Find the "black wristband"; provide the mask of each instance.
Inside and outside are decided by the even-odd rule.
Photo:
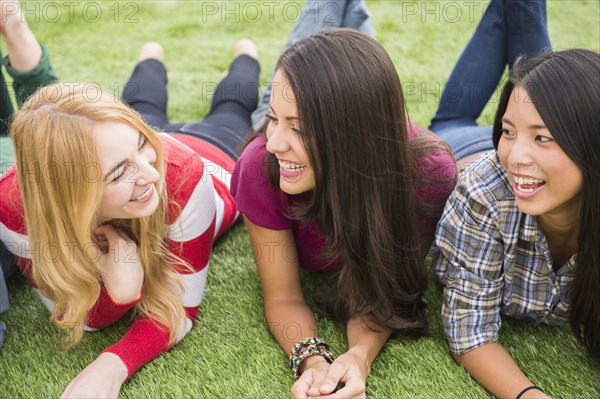
[[[515,399],[520,399],[524,393],[530,390],[531,390],[535,389],[540,391],[543,393],[545,392],[540,388],[537,386],[533,385],[528,387],[527,387],[522,390],[516,397]]]

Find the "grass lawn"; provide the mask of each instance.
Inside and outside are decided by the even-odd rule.
[[[158,40],[166,47],[166,66],[171,70],[169,110],[172,122],[197,121],[208,112],[212,89],[231,59],[231,48],[238,38],[247,37],[258,43],[262,65],[261,80],[266,82],[303,2],[259,1],[241,2],[225,1],[190,1],[101,2],[26,2],[25,9],[35,34],[49,49],[56,71],[66,81],[95,82],[116,92],[124,86],[144,41]],[[268,332],[263,313],[261,289],[244,226],[238,225],[215,245],[202,311],[195,327],[178,346],[140,370],[122,387],[122,397],[139,398],[211,397],[289,398],[292,380],[286,357]],[[405,86],[411,120],[426,126],[436,109],[441,89],[488,2],[412,2],[367,0],[380,41],[390,53]],[[55,344],[60,332],[48,322],[48,312],[22,278],[9,280],[11,310],[1,316],[8,326],[8,334],[0,360],[0,397],[58,397],[71,380],[105,348],[121,337],[129,323],[123,322],[103,332],[87,333],[79,346],[67,352],[59,352]],[[413,342],[389,342],[374,363],[366,392],[372,398],[477,398],[489,396],[449,356],[440,321],[440,287],[432,281],[427,297],[429,303],[432,336]],[[566,327],[533,326],[505,318],[500,341],[531,379],[555,398],[600,398],[600,368],[591,362]],[[596,1],[548,1],[549,32],[555,49],[578,47],[600,50],[600,3]],[[345,326],[321,318],[318,329],[337,355],[346,350]],[[305,272],[306,289],[310,290],[328,283],[323,275]],[[490,125],[495,104],[493,100],[482,116],[481,123]],[[8,141],[2,140],[0,149],[4,160],[10,159]]]

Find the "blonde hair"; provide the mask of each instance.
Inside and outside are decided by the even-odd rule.
[[[187,263],[168,250],[166,242],[167,230],[165,220],[169,203],[165,185],[165,157],[159,137],[141,118],[136,112],[99,87],[90,85],[59,83],[41,88],[27,101],[16,115],[11,125],[11,133],[15,149],[18,176],[30,246],[37,249],[32,252],[32,272],[35,283],[43,294],[56,302],[49,320],[68,333],[60,344],[66,350],[80,342],[87,316],[99,297],[101,270],[97,251],[92,242],[92,230],[99,224],[98,215],[104,186],[95,137],[95,124],[104,121],[114,121],[124,123],[139,131],[156,151],[157,157],[155,167],[160,174],[157,190],[160,194],[160,204],[155,213],[148,217],[118,221],[118,226],[126,231],[137,244],[144,270],[143,297],[134,308],[134,315],[146,317],[169,331],[169,346],[174,344],[182,322],[186,316],[182,303],[175,291],[182,286],[174,268],[189,267]]]

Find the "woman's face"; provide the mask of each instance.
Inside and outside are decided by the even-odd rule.
[[[159,196],[157,190],[160,174],[154,167],[156,160],[156,153],[141,133],[129,125],[118,122],[108,121],[96,124],[96,140],[100,158],[104,188],[99,216],[103,222],[114,219],[128,219],[146,217],[152,215],[157,209],[159,202]]]
[[[503,132],[498,144],[498,156],[509,176],[519,209],[527,214],[537,216],[556,216],[558,221],[573,222],[564,218],[572,218],[573,212],[578,212],[581,201],[581,195],[583,176],[579,168],[561,149],[547,128],[524,88],[516,87],[509,100],[507,108],[502,120]]]
[[[279,162],[280,184],[281,190],[288,194],[298,194],[310,191],[315,188],[315,179],[308,155],[301,140],[302,132],[301,122],[298,116],[295,96],[289,84],[279,69],[274,76],[270,101],[270,110],[267,116],[270,120],[267,128],[266,135],[268,140],[266,147],[269,152],[275,155]]]

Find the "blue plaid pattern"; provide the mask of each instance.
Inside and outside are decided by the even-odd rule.
[[[444,330],[452,352],[458,356],[489,342],[497,342],[501,321],[500,315],[504,314],[537,323],[559,324],[568,320],[570,297],[569,289],[574,277],[576,254],[564,265],[554,268],[546,239],[535,217],[523,213],[518,209],[513,192],[506,173],[493,150],[482,157],[463,171],[455,189],[448,201],[437,228],[435,241],[432,249],[436,275],[444,286],[442,312]]]

